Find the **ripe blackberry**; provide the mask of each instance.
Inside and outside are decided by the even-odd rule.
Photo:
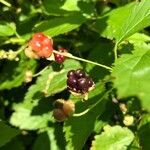
[[[85,72],[81,69],[77,69],[75,73],[75,74],[77,78],[81,78],[85,77]]]
[[[84,93],[88,92],[89,86],[87,82],[87,78],[80,78],[78,81],[78,89],[82,91],[82,93]]]
[[[75,76],[75,70],[70,70],[67,74],[67,76],[68,78],[72,76]]]
[[[86,75],[86,74],[82,69],[79,69],[75,70],[70,70],[67,75],[68,78],[67,81],[68,90],[72,92],[77,93],[83,94],[88,93],[89,89],[90,91],[92,86],[93,88],[94,84],[94,83],[90,77]]]
[[[65,56],[59,54],[55,54],[54,53],[55,61],[60,64],[64,62],[65,60]],[[63,52],[61,53],[66,52],[67,52],[67,50],[62,48],[60,48],[59,47],[58,52]]]

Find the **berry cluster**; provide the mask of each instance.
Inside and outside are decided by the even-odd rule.
[[[60,64],[64,62],[65,60],[65,56],[58,54],[54,54],[55,60],[56,62]],[[58,52],[67,52],[67,50],[63,48],[58,48]]]
[[[69,91],[76,93],[83,94],[87,93],[94,85],[94,83],[91,78],[87,75],[86,74],[82,69],[79,69],[75,70],[70,70],[67,75],[68,79],[67,80],[67,84]]]
[[[35,33],[30,41],[29,41],[28,45],[31,49],[33,53],[34,52],[38,57],[48,58],[50,55],[51,57],[51,55],[53,51],[53,43],[52,39],[49,38],[42,33],[36,33],[36,35]]]
[[[68,117],[72,116],[75,110],[75,104],[70,100],[66,101],[62,99],[59,99],[55,101],[54,105],[55,109],[53,111],[53,115],[55,119],[59,122],[61,122],[68,118]]]

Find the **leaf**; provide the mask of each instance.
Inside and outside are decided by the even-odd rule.
[[[103,132],[101,133],[103,134],[97,135],[96,134],[95,139],[92,143],[92,147],[91,150],[97,150],[101,148],[104,150],[115,150],[113,149],[120,150],[127,150],[127,146],[129,146],[133,140],[134,138],[134,136],[132,132],[127,128],[123,128],[120,126],[112,126],[114,127],[109,127]]]
[[[150,5],[149,0],[144,0],[139,3],[135,4],[135,5],[131,12],[130,13],[130,14],[126,20],[124,20],[123,25],[122,24],[121,29],[118,37],[117,38],[117,43],[119,43],[125,39],[126,38],[130,36],[134,33],[150,25]]]
[[[34,150],[40,150],[44,149],[45,150],[49,150],[53,149],[54,150],[58,150],[58,148],[55,138],[54,132],[54,128],[49,128],[47,132],[44,132],[39,135],[34,144],[33,149]]]
[[[0,150],[11,150],[9,149],[14,150],[25,150],[24,146],[23,145],[23,144],[19,138],[16,138],[12,140],[6,144],[4,146],[0,147]]]
[[[149,0],[144,0],[138,3],[132,3],[116,9],[108,13],[108,14],[97,20],[96,25],[96,31],[97,29],[99,33],[102,33],[102,36],[112,39],[115,38],[117,43],[119,44],[121,42],[125,39],[127,38],[138,31],[150,25],[150,9]]]
[[[48,127],[45,131],[39,134],[33,146],[33,150],[43,150],[41,149],[48,150],[64,150],[63,138],[60,136],[64,136],[62,134],[62,130],[60,134],[60,129],[58,129],[58,125],[60,128],[60,125],[58,124],[53,124],[52,127]],[[57,130],[56,132],[57,128],[59,132],[59,136],[57,138],[56,134]],[[61,143],[58,143],[59,139],[61,139]]]
[[[111,67],[111,65],[113,62],[113,56],[112,52],[113,46],[112,44],[108,44],[107,42],[103,42],[103,43],[99,41],[93,46],[93,47],[89,54],[88,59],[99,63],[102,64],[104,64]],[[90,75],[94,80],[94,81],[102,79],[107,75],[109,74],[109,71],[98,66],[96,66],[92,64],[87,63],[86,66],[87,73],[88,71]]]
[[[138,127],[139,129],[138,128],[138,133],[140,144],[144,150],[149,150],[150,144],[149,140],[150,138],[150,114],[145,114],[147,115],[143,115],[141,119],[141,121]]]
[[[67,75],[66,75],[69,70],[74,69],[80,68],[80,64],[77,61],[68,59],[64,62],[64,66],[62,69],[55,71],[56,67],[52,66],[45,70],[37,80],[36,84],[33,85],[29,88],[27,93],[23,102],[18,104],[14,105],[14,109],[15,111],[12,115],[10,121],[11,124],[20,128],[21,129],[35,130],[38,129],[47,127],[49,121],[52,121],[52,115],[50,111],[51,111],[53,107],[52,106],[53,99],[50,97],[45,99],[44,92],[46,92],[46,96],[51,96],[62,91],[67,87],[66,83]]]
[[[78,6],[78,0],[66,0],[64,4],[61,8],[68,11],[80,11],[79,7]]]
[[[65,17],[62,17],[53,19],[46,21],[41,22],[41,23],[36,25],[35,30],[37,32],[43,32],[48,35],[52,37],[55,36],[66,33],[73,30],[77,28],[83,23],[86,21],[85,17],[82,16],[81,13],[76,13],[76,14]]]
[[[19,130],[12,128],[4,123],[5,122],[0,121],[0,147],[4,145],[8,142],[13,138],[19,134],[21,132]]]
[[[111,11],[105,15],[96,20],[96,22],[94,26],[94,28],[100,35],[109,39],[112,39],[117,37],[124,21],[124,19],[125,21],[127,17],[128,18],[130,12],[133,8],[134,7],[134,3],[133,3],[126,5],[115,9]]]
[[[4,36],[10,36],[15,34],[15,27],[13,23],[8,23],[3,21],[3,23],[1,20],[0,25],[0,38],[2,36],[6,37]]]
[[[87,113],[81,116],[77,117],[73,117],[69,119],[65,122],[64,127],[65,137],[67,142],[66,149],[69,150],[75,150],[73,149],[81,150],[83,147],[87,139],[90,135],[94,129],[95,124],[97,117],[101,115],[104,110],[106,104],[108,100],[107,98],[108,94],[108,92],[104,91],[102,82],[101,84],[100,82],[98,85],[97,83],[95,90],[91,91],[90,94],[88,101],[83,103],[84,102],[76,103],[76,113],[79,112],[81,112],[85,110],[91,106],[94,105]]]
[[[136,96],[140,99],[142,104],[145,109],[150,110],[150,104],[149,100],[150,94],[149,90],[150,88],[150,83],[149,85],[150,78],[149,73],[150,75],[150,47],[149,45],[145,45],[143,46],[135,47],[135,51],[134,49],[132,56],[131,54],[124,54],[115,62],[114,66],[115,66],[112,73],[112,77],[113,75],[115,79],[113,82],[114,82],[114,85],[117,89],[119,98],[124,98],[130,96]]]
[[[0,83],[0,90],[7,89],[12,89],[12,88],[20,86],[25,80],[25,75],[26,71],[30,70],[34,72],[36,65],[36,61],[34,60],[30,60],[26,57],[23,55],[21,55],[21,57],[19,61],[8,61],[3,65],[3,69],[1,70],[0,77],[1,75],[0,81],[1,85]]]

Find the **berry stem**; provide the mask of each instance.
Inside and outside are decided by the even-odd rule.
[[[104,94],[100,99],[100,100],[95,103],[89,108],[88,108],[84,111],[83,112],[74,114],[73,117],[79,117],[86,114],[90,111],[103,100],[103,98],[113,89],[108,90],[105,94],[104,92]]]
[[[117,59],[117,53],[118,43],[116,43],[114,47],[114,52],[115,62]]]
[[[0,0],[0,4],[1,3],[7,6],[7,7],[11,7],[11,4],[4,0]]]
[[[88,60],[77,57],[72,55],[72,54],[64,52],[59,52],[55,50],[53,50],[54,53],[65,56],[66,57],[70,58],[81,61],[93,64],[104,68],[108,70],[112,70],[112,68],[105,65],[101,64]]]
[[[37,73],[32,76],[35,77],[36,77],[44,72],[49,66],[46,66],[46,67]]]

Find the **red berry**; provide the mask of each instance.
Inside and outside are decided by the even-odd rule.
[[[50,39],[42,33],[38,33],[34,34],[32,38],[29,42],[28,44],[32,49],[32,50],[36,52],[39,57],[43,57],[46,58],[50,56],[51,56],[53,49],[53,43],[52,39]]]
[[[55,60],[56,62],[60,64],[65,61],[65,56],[58,54],[54,54]],[[62,48],[60,48],[59,47],[58,52],[67,52],[67,50]]]

